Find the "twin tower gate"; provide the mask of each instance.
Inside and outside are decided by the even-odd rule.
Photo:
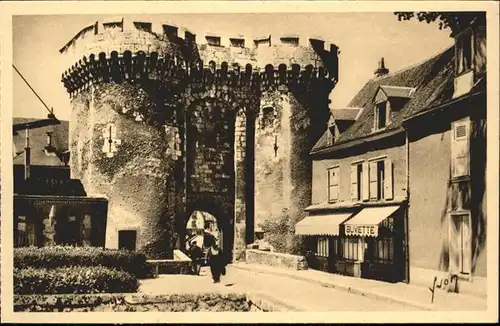
[[[135,231],[137,235],[137,246],[156,256],[171,256],[173,247],[182,247],[188,218],[193,211],[204,211],[216,217],[223,236],[224,251],[238,258],[253,238],[255,220],[278,215],[285,209],[292,214],[303,214],[302,209],[310,203],[311,169],[308,152],[324,131],[329,116],[328,97],[338,78],[338,48],[334,45],[326,46],[323,40],[291,37],[252,39],[253,47],[245,47],[246,39],[241,37],[227,38],[206,35],[204,43],[196,43],[195,34],[185,30],[182,37],[177,26],[123,20],[98,22],[83,29],[60,50],[69,69],[63,73],[62,80],[71,98],[70,144],[72,177],[81,179],[89,195],[105,196],[109,201],[106,229],[106,247],[117,248],[121,230]]]

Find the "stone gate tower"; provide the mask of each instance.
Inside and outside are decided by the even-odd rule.
[[[62,75],[62,80],[71,98],[70,144],[72,177],[81,179],[88,194],[106,196],[109,200],[106,247],[117,248],[121,232],[135,231],[137,247],[154,256],[170,257],[174,246],[182,247],[188,217],[195,210],[205,211],[215,216],[223,233],[223,246],[226,252],[239,253],[253,240],[254,219],[275,216],[284,209],[299,215],[310,200],[311,166],[307,155],[329,119],[328,96],[338,80],[338,48],[318,39],[289,36],[248,39],[244,37],[207,34],[201,38],[188,30],[173,25],[123,20],[97,22],[83,29],[60,50],[68,68]]]

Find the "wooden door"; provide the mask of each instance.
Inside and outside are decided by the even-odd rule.
[[[136,245],[137,231],[135,230],[121,230],[123,231],[119,231],[118,248],[133,251],[137,250],[136,249]]]

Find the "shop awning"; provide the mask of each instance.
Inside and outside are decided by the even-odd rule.
[[[349,218],[354,213],[350,212],[347,213],[343,212],[344,213],[339,213],[319,215],[308,216],[306,217],[295,225],[295,234],[300,235],[326,235],[335,236],[339,235],[339,225]]]
[[[395,206],[389,206],[375,207],[365,208],[362,210],[350,220],[344,224],[345,226],[345,234],[348,236],[368,236],[377,237],[379,224],[387,218],[391,216],[400,206],[399,205]]]

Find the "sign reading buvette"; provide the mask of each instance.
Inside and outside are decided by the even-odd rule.
[[[376,237],[378,234],[378,226],[376,225],[345,225],[345,234],[349,236],[371,236]]]

